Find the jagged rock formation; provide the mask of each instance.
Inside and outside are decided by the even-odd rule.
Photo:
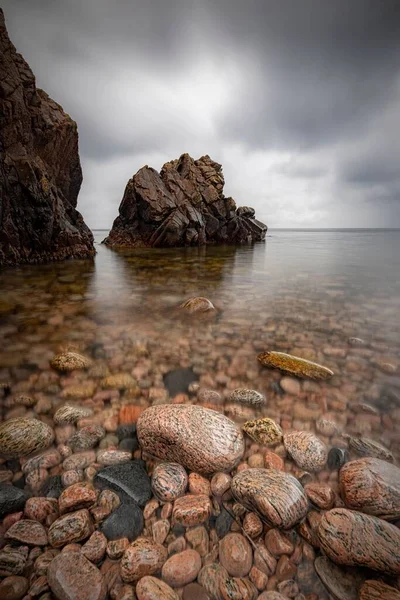
[[[119,213],[108,236],[103,242],[110,246],[121,247],[151,246],[155,247],[201,245],[208,243],[223,243],[238,244],[259,241],[265,238],[267,227],[256,219],[254,209],[247,207],[236,208],[235,201],[231,198],[226,198],[223,193],[224,179],[221,166],[206,155],[195,161],[187,154],[183,154],[179,159],[166,163],[159,174],[155,169],[146,166],[140,169],[128,183],[119,209]]]
[[[76,123],[43,91],[36,88],[34,75],[28,65],[12,44],[8,36],[3,13],[0,8],[0,265],[13,265],[19,263],[32,263],[76,257],[81,258],[94,256],[93,236],[76,207],[78,194],[82,180],[82,175],[78,151],[78,136]]]

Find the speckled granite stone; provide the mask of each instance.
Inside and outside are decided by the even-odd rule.
[[[318,535],[321,548],[328,557],[336,563],[342,565],[367,567],[391,575],[400,575],[400,529],[376,517],[341,508],[337,508],[327,512],[322,516],[318,530]]]
[[[400,600],[400,590],[388,585],[381,581],[375,580],[367,580],[361,588],[359,596],[359,600]]]
[[[364,458],[349,462],[342,467],[339,474],[339,480],[342,497],[347,507],[356,510],[385,519],[400,519],[400,469],[386,461],[375,458]]]
[[[284,445],[287,452],[300,468],[306,471],[314,472],[322,469],[326,463],[327,459],[327,449],[324,443],[316,436],[312,433],[303,431],[299,432],[295,431],[284,435]]]
[[[163,502],[168,502],[173,501],[185,493],[188,483],[188,476],[183,466],[177,463],[161,463],[155,467],[152,477],[151,484],[154,495]]]
[[[306,515],[308,508],[308,500],[300,483],[292,475],[273,469],[257,469],[253,468],[240,472],[233,478],[231,488],[234,498],[248,509],[256,512],[265,520],[273,526],[289,529],[297,523]]]
[[[161,405],[148,408],[141,415],[137,424],[137,432],[140,444],[145,452],[166,461],[178,462],[187,468],[196,472],[210,474],[220,471],[229,471],[237,465],[243,455],[244,449],[243,435],[235,423],[220,413],[200,406],[186,405]]]
[[[69,551],[61,553],[53,559],[49,566],[47,573],[48,581],[51,591],[58,600],[105,600],[107,593],[107,588],[105,580],[98,569],[80,552]]]

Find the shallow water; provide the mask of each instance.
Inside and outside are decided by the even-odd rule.
[[[239,423],[254,416],[268,416],[281,422],[281,427],[315,431],[315,420],[329,416],[348,434],[373,438],[391,450],[397,463],[400,457],[400,276],[400,231],[299,231],[277,230],[269,232],[266,242],[250,247],[211,247],[196,249],[113,251],[99,243],[108,232],[96,232],[97,254],[95,261],[76,261],[40,266],[29,266],[0,272],[0,382],[10,382],[12,391],[39,393],[56,406],[63,402],[62,390],[90,379],[97,386],[106,372],[131,372],[138,380],[138,391],[118,393],[108,406],[88,399],[83,402],[103,411],[112,424],[121,404],[132,403],[144,406],[165,401],[163,377],[168,371],[181,367],[193,367],[202,388],[216,389],[227,399],[230,390],[241,386],[256,389],[267,396],[267,406],[263,410],[226,404],[218,407]],[[273,349],[291,353],[322,363],[336,372],[330,382],[302,382],[299,395],[285,394],[278,384],[282,374],[259,366],[256,357],[259,352]],[[65,346],[76,348],[95,359],[95,370],[61,377],[54,375],[48,361]],[[217,316],[209,319],[183,319],[176,307],[190,296],[207,296],[217,308]],[[3,405],[3,419],[30,413],[25,408],[7,408]],[[337,474],[323,471],[312,478],[336,485]],[[348,337],[363,338],[364,346],[350,346]],[[246,457],[260,450],[249,442]],[[52,412],[42,399],[44,420]],[[344,440],[323,438],[329,447]]]

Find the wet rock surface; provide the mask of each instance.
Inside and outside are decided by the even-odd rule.
[[[143,537],[138,539],[129,546],[125,552],[121,560],[121,576],[124,581],[129,583],[140,579],[145,576],[152,575],[160,571],[167,558],[167,549]]]
[[[99,570],[79,552],[63,552],[54,558],[50,564],[47,574],[49,585],[52,592],[58,600],[99,600],[105,600],[107,595],[107,589],[103,578]]]
[[[110,489],[116,492],[120,498],[122,502],[130,502],[132,500],[142,507],[151,497],[152,493],[150,480],[141,462],[137,461],[131,461],[126,463],[107,467],[99,471],[95,477],[94,482],[95,486],[101,489]]]
[[[321,379],[323,380],[328,379],[333,376],[333,372],[328,368],[308,360],[280,352],[269,351],[258,354],[258,359],[261,364],[268,367],[278,369],[286,373],[302,378]]]
[[[160,463],[154,470],[152,477],[151,484],[154,495],[163,502],[169,502],[178,498],[184,494],[188,484],[188,477],[184,468],[179,463]]]
[[[297,431],[285,434],[284,439],[284,445],[287,452],[300,468],[312,472],[317,471],[322,469],[326,463],[328,454],[326,446],[318,437],[311,433],[307,432],[295,432]]]
[[[0,265],[14,265],[20,263],[34,263],[71,258],[85,258],[94,256],[93,237],[76,208],[78,194],[82,180],[82,175],[78,151],[78,136],[76,123],[42,90],[36,88],[35,78],[29,66],[11,43],[6,29],[3,12],[0,10],[0,67],[2,74],[2,92],[0,100],[0,111],[3,116],[0,138],[2,151],[0,161],[0,195],[2,199],[2,209],[0,219]]]
[[[400,600],[400,590],[388,585],[382,581],[368,580],[362,585],[359,596],[359,600]]]
[[[140,508],[134,501],[126,504],[122,504],[111,513],[103,522],[101,526],[101,530],[107,538],[109,540],[115,540],[119,538],[126,537],[131,541],[135,540],[143,531],[144,523],[142,510]]]
[[[221,165],[215,162],[207,155],[194,161],[188,154],[183,154],[179,159],[166,163],[159,173],[148,166],[142,168],[129,180],[119,209],[119,213],[108,236],[104,241],[107,245],[116,247],[171,246],[180,246],[203,245],[208,242],[237,244],[259,241],[265,238],[267,227],[255,218],[253,209],[236,209],[236,202],[231,198],[226,198],[223,193],[224,181]]]
[[[152,407],[148,409],[141,415],[137,424],[137,431],[140,444],[145,451],[163,460],[178,462],[189,469],[203,473],[214,473],[218,471],[229,471],[239,462],[244,450],[243,436],[237,426],[229,419],[215,411],[196,406],[165,405]]]

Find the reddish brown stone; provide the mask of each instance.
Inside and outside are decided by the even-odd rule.
[[[250,571],[252,564],[252,549],[249,543],[244,536],[238,533],[230,533],[223,538],[219,543],[219,558],[222,565],[232,577],[245,577]]]
[[[3,600],[19,600],[24,597],[29,587],[29,583],[27,579],[21,576],[12,575],[2,580],[0,584],[0,598]]]
[[[248,509],[256,512],[273,526],[289,529],[306,515],[308,508],[308,501],[301,485],[293,476],[277,470],[261,469],[248,469],[238,474],[233,478],[231,488],[234,498]]]
[[[162,502],[170,502],[180,497],[185,493],[188,483],[188,477],[184,468],[179,463],[161,463],[155,467],[152,477],[151,484],[153,492],[158,499]]]
[[[329,510],[334,506],[336,497],[335,493],[329,485],[321,483],[307,483],[304,488],[307,495],[311,502],[315,505],[323,510]]]
[[[165,562],[162,568],[162,579],[169,585],[174,588],[178,587],[182,587],[195,580],[201,568],[201,557],[197,551],[189,549],[172,556]]]
[[[96,492],[92,484],[85,482],[79,482],[68,487],[63,491],[58,500],[60,512],[61,514],[93,506],[96,500]]]
[[[254,566],[256,567],[268,576],[272,575],[275,571],[277,563],[276,560],[265,546],[260,543],[254,553]]]
[[[220,584],[224,579],[230,578],[225,568],[221,565],[217,563],[211,563],[204,566],[199,573],[198,578],[198,582],[204,589],[210,598],[211,600],[215,600],[216,598],[220,598]]]
[[[223,600],[256,600],[258,593],[257,589],[253,583],[247,579],[241,578],[228,577],[220,581],[219,590]]]
[[[296,572],[296,565],[294,565],[286,555],[282,555],[279,560],[277,566],[275,574],[279,581],[283,581],[295,578]]]
[[[361,588],[359,596],[359,600],[400,600],[400,593],[399,589],[394,588],[381,581],[373,580],[367,580]]]
[[[26,517],[35,521],[44,522],[49,515],[58,516],[58,502],[55,498],[37,497],[32,497],[27,500],[25,504],[24,511]]]
[[[283,596],[281,593],[274,591],[266,591],[259,595],[258,600],[287,600],[287,596]]]
[[[210,481],[197,473],[191,473],[189,476],[189,492],[192,494],[200,494],[210,496],[211,494],[211,490]]]
[[[120,424],[127,424],[136,423],[139,417],[145,409],[145,407],[137,405],[133,405],[129,404],[131,405],[126,405],[121,407],[119,414],[119,420]]]
[[[175,500],[173,509],[172,518],[173,523],[179,523],[187,527],[199,525],[207,521],[211,514],[211,503],[208,496],[200,495],[187,495]]]
[[[113,560],[117,560],[121,558],[123,554],[130,544],[128,537],[124,537],[114,540],[108,541],[106,549],[107,554],[109,558]]]
[[[5,535],[5,539],[24,544],[38,546],[44,546],[48,544],[47,535],[43,525],[38,522],[33,520],[24,519],[17,522],[9,528]]]
[[[196,550],[203,558],[208,553],[209,545],[209,536],[207,531],[204,526],[200,526],[192,529],[187,530],[185,536],[187,540],[194,550]]]
[[[81,541],[89,537],[93,531],[93,525],[91,521],[89,513],[86,509],[84,509],[71,513],[67,513],[56,520],[50,527],[48,531],[48,536],[50,545],[57,548],[67,544]]]
[[[385,519],[400,519],[400,469],[396,466],[376,458],[363,458],[346,463],[339,472],[339,480],[341,493],[347,507],[356,510]]]
[[[318,532],[321,547],[327,556],[337,564],[366,567],[392,575],[400,575],[400,530],[395,526],[375,517],[340,508],[326,512],[322,517]]]
[[[163,544],[170,530],[170,522],[166,519],[160,520],[155,522],[152,526],[152,533],[153,539],[156,543]]]
[[[107,544],[107,539],[101,531],[95,531],[90,537],[88,541],[83,545],[81,551],[84,556],[89,560],[94,563],[100,562],[103,558],[106,550]]]
[[[107,592],[105,582],[99,570],[79,552],[63,552],[54,558],[49,567],[47,575],[50,588],[55,597],[59,600],[105,600]]]
[[[137,584],[136,589],[137,600],[179,600],[179,596],[169,585],[157,578],[150,576],[143,576]]]
[[[121,576],[124,582],[130,582],[137,581],[143,577],[148,575],[152,575],[160,571],[167,558],[167,552],[166,548],[143,537],[140,537],[131,544],[126,550],[121,560]]]
[[[275,469],[283,471],[284,469],[284,460],[280,456],[275,453],[271,451],[267,451],[264,456],[264,462],[265,468],[270,469]]]
[[[278,557],[285,554],[290,555],[294,551],[294,547],[291,541],[281,532],[277,528],[273,528],[266,533],[265,538],[265,544],[267,548],[274,556]]]
[[[254,584],[258,591],[260,591],[264,590],[267,585],[268,581],[268,576],[260,570],[257,567],[253,566],[250,571],[249,576],[250,581]]]
[[[263,524],[261,520],[257,514],[252,512],[248,512],[245,516],[243,522],[243,529],[246,534],[251,538],[257,538],[263,531]]]
[[[210,598],[207,594],[205,590],[200,584],[196,583],[191,583],[184,587],[183,592],[183,597],[182,595],[183,600],[210,600]],[[153,600],[159,600],[156,598]]]

